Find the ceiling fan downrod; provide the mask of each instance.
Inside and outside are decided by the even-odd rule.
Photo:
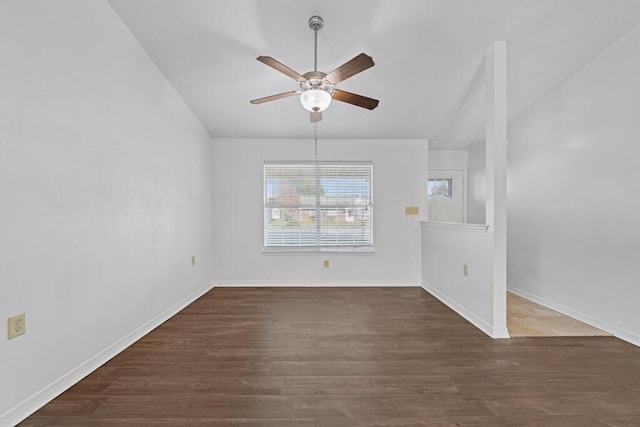
[[[317,72],[317,34],[319,30],[323,28],[324,24],[322,17],[318,16],[312,16],[308,22],[310,27],[314,32],[314,72]]]

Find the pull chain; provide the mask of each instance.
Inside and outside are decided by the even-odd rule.
[[[317,165],[318,159],[318,148],[317,129],[317,123],[314,123],[314,135],[315,153],[315,159]]]

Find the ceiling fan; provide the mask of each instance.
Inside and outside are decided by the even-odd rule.
[[[380,104],[378,100],[342,90],[335,88],[337,84],[375,65],[372,58],[366,54],[361,53],[329,73],[325,73],[317,70],[317,34],[324,24],[323,18],[313,15],[309,20],[309,26],[314,32],[314,71],[310,71],[302,75],[273,58],[269,56],[260,56],[256,59],[295,80],[300,84],[300,90],[291,91],[256,99],[250,101],[251,104],[259,104],[300,94],[300,100],[304,108],[310,112],[310,119],[312,123],[322,120],[322,113],[330,104],[333,99],[371,110],[375,109]]]

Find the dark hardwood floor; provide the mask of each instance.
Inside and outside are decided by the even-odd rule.
[[[442,425],[507,426],[533,425],[548,426],[640,425],[640,349],[613,337],[525,338],[493,341],[420,288],[216,288],[25,420],[23,426],[165,425],[238,426],[434,426]]]

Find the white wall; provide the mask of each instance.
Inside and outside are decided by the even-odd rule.
[[[640,26],[636,28],[560,86],[510,127],[509,162],[509,247],[508,281],[511,288],[533,299],[570,314],[640,345],[640,317],[638,309],[640,298],[640,284],[637,267],[640,256],[640,199],[637,193],[640,171],[638,164],[640,157],[640,78]]]
[[[467,209],[468,222],[475,224],[485,224],[486,220],[486,163],[485,144],[482,142],[475,145],[468,150],[467,191],[468,200]]]
[[[41,1],[4,1],[0,6],[0,233],[0,321],[4,326],[9,315],[26,312],[27,334],[8,342],[4,331],[0,337],[0,425],[13,424],[86,373],[209,286],[213,278],[211,226],[212,205],[211,172],[212,142],[202,127],[107,3],[102,1]],[[192,254],[198,256],[195,268],[190,265]]]
[[[405,216],[405,206],[419,206],[421,212],[426,214],[427,142],[423,140],[319,140],[319,160],[372,160],[374,164],[374,229],[375,253],[367,254],[263,254],[263,162],[282,160],[314,160],[314,140],[220,139],[215,141],[215,159],[214,165],[216,205],[221,207],[218,211],[216,234],[217,249],[216,284],[249,285],[277,284],[284,285],[328,285],[332,284],[355,285],[418,285],[420,281],[420,216]],[[330,269],[323,269],[323,259],[330,259]]]
[[[422,286],[431,293],[490,336],[498,336],[502,331],[495,330],[493,322],[493,283],[492,256],[493,252],[492,237],[485,226],[466,224],[456,224],[423,222],[421,242],[422,270]],[[467,264],[467,275],[465,276],[463,268]]]
[[[429,169],[451,169],[466,170],[468,166],[468,152],[465,148],[464,150],[429,150],[429,161],[428,159]]]
[[[486,101],[486,137],[484,146],[486,190],[485,213],[486,225],[423,222],[421,232],[422,286],[491,337],[498,338],[508,338],[506,323],[506,121],[506,42],[493,42],[487,50],[485,57]]]

